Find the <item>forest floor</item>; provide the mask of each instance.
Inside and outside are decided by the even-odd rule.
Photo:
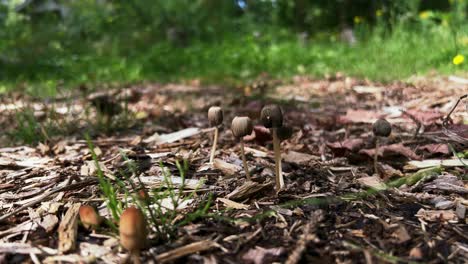
[[[181,84],[141,84],[106,90],[107,97],[100,94],[89,94],[84,85],[79,93],[42,101],[11,93],[0,99],[0,125],[10,132],[0,135],[0,141],[11,145],[0,149],[0,263],[36,263],[77,262],[120,263],[129,257],[120,245],[115,225],[122,209],[134,204],[146,211],[149,228],[148,242],[140,257],[143,263],[316,263],[468,263],[468,118],[466,98],[455,104],[468,90],[468,80],[460,77],[415,77],[403,82],[383,84],[336,75],[321,80],[298,76],[286,83],[264,78],[244,87],[201,86],[196,80]],[[283,109],[285,126],[292,128],[292,135],[281,143],[285,188],[276,193],[271,133],[259,123],[260,110],[267,103],[278,103]],[[231,120],[237,115],[250,116],[255,124],[253,135],[245,137],[248,166],[253,180],[247,181],[242,165],[239,144],[230,131]],[[214,130],[208,126],[207,109],[214,105],[222,106],[224,115],[214,164],[208,164]],[[80,223],[79,209],[82,204],[94,205],[107,220],[95,231],[86,230]],[[380,139],[378,172],[374,171],[375,138],[372,132],[372,123],[383,116],[393,125],[390,137]],[[44,138],[38,145],[18,145],[10,140],[28,137]],[[100,113],[90,104],[89,97],[98,98],[107,106]],[[143,201],[135,195],[144,186],[150,197]],[[18,114],[23,107],[28,107],[29,115]],[[106,109],[114,114],[108,122],[105,115]],[[87,142],[84,131],[92,138]]]

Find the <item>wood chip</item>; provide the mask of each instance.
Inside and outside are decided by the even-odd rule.
[[[80,203],[76,203],[71,206],[67,211],[60,224],[58,231],[58,237],[59,239],[58,244],[58,248],[61,253],[65,253],[76,249],[76,241],[78,226],[78,221],[79,209],[81,205]]]
[[[231,200],[223,198],[218,198],[215,200],[220,201],[225,205],[225,206],[229,208],[240,209],[248,209],[249,207],[249,205],[244,204],[235,202]]]
[[[214,159],[213,163],[213,167],[220,170],[225,174],[228,176],[238,175],[242,168],[241,166],[231,163],[225,162],[224,160],[218,159]]]
[[[242,200],[247,198],[267,187],[273,185],[273,183],[269,183],[261,184],[256,182],[250,181],[246,181],[244,184],[238,187],[233,191],[226,196],[227,199],[236,200]]]

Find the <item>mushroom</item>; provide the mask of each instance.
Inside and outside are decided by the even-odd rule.
[[[244,144],[243,137],[251,134],[253,130],[253,125],[251,119],[248,117],[237,117],[237,116],[232,120],[231,129],[232,131],[234,136],[240,141],[241,152],[243,164],[245,171],[246,176],[249,181],[251,180],[250,174],[247,165],[244,148]]]
[[[391,133],[392,129],[391,125],[388,121],[383,118],[379,118],[373,125],[373,133],[375,136],[375,145],[376,143],[374,158],[374,173],[378,174],[378,170],[377,165],[379,149],[379,141],[380,137],[388,137]]]
[[[272,133],[273,137],[273,142],[275,163],[276,185],[276,190],[278,191],[282,189],[284,185],[284,181],[282,173],[281,156],[280,144],[280,140],[278,136],[278,130],[281,130],[283,127],[283,115],[280,107],[276,105],[266,105],[261,111],[261,121],[265,127],[270,129]]]
[[[210,164],[212,164],[214,159],[217,144],[219,131],[218,126],[222,125],[223,119],[223,112],[221,107],[215,106],[213,106],[209,108],[208,113],[208,119],[211,127],[215,127],[214,137],[213,142],[213,144],[210,156]]]
[[[90,229],[94,231],[98,228],[101,223],[102,223],[103,219],[99,214],[95,207],[88,205],[81,205],[79,209],[79,214],[80,220],[84,227],[89,230]]]
[[[128,207],[122,214],[120,218],[119,230],[120,236],[120,242],[122,246],[130,252],[130,256],[133,260],[134,263],[140,263],[139,257],[141,249],[145,246],[146,242],[147,235],[146,224],[145,218],[141,210],[134,207]]]

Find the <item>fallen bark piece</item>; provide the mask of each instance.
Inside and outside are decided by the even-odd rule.
[[[60,224],[58,231],[58,237],[59,239],[58,244],[58,248],[61,253],[65,253],[74,250],[76,246],[76,241],[78,226],[78,221],[79,209],[82,204],[78,203],[72,205],[67,211]]]
[[[468,194],[468,188],[465,188],[463,181],[458,178],[457,176],[448,174],[445,174],[440,176],[432,182],[424,184],[423,187],[423,191],[429,192],[438,191],[442,191],[447,193],[451,193]]]
[[[263,189],[267,187],[272,185],[272,182],[263,184],[251,181],[246,181],[244,184],[238,187],[233,191],[226,196],[227,199],[236,200],[241,200],[249,197]]]
[[[213,241],[209,240],[203,240],[186,245],[164,253],[162,253],[156,256],[156,261],[159,263],[164,263],[195,253],[209,250],[213,248],[218,248],[221,246],[220,245]]]

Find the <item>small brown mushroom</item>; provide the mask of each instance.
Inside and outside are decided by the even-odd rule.
[[[210,125],[210,126],[215,127],[215,131],[213,140],[213,144],[210,156],[210,164],[212,164],[214,159],[217,144],[219,131],[218,126],[222,125],[223,119],[223,112],[221,107],[215,106],[213,106],[209,108],[208,113],[208,118]]]
[[[99,214],[95,207],[88,205],[81,205],[79,209],[79,214],[80,220],[83,226],[87,229],[96,230],[99,226],[102,223],[103,219]]]
[[[378,174],[378,166],[377,168],[378,161],[379,145],[380,137],[387,137],[391,134],[392,128],[390,123],[386,120],[382,118],[381,118],[374,122],[372,129],[373,129],[373,133],[376,138],[375,139],[376,144],[374,158],[374,173]]]
[[[275,161],[276,186],[277,191],[281,190],[284,186],[284,181],[282,173],[281,155],[280,144],[280,140],[278,136],[278,130],[282,131],[283,120],[283,116],[282,111],[280,107],[276,105],[266,105],[261,111],[261,116],[260,118],[264,126],[271,129],[273,138],[273,142]]]
[[[132,258],[134,263],[140,263],[139,257],[141,249],[143,249],[146,243],[147,236],[146,223],[145,218],[141,210],[134,207],[128,207],[122,214],[120,218],[119,230],[120,236],[120,242],[122,246],[130,252]]]
[[[244,144],[243,137],[251,134],[253,130],[253,125],[251,119],[248,117],[236,117],[232,120],[231,129],[232,131],[234,136],[240,141],[241,152],[245,173],[248,180],[251,180],[250,174],[248,168],[245,155]]]

